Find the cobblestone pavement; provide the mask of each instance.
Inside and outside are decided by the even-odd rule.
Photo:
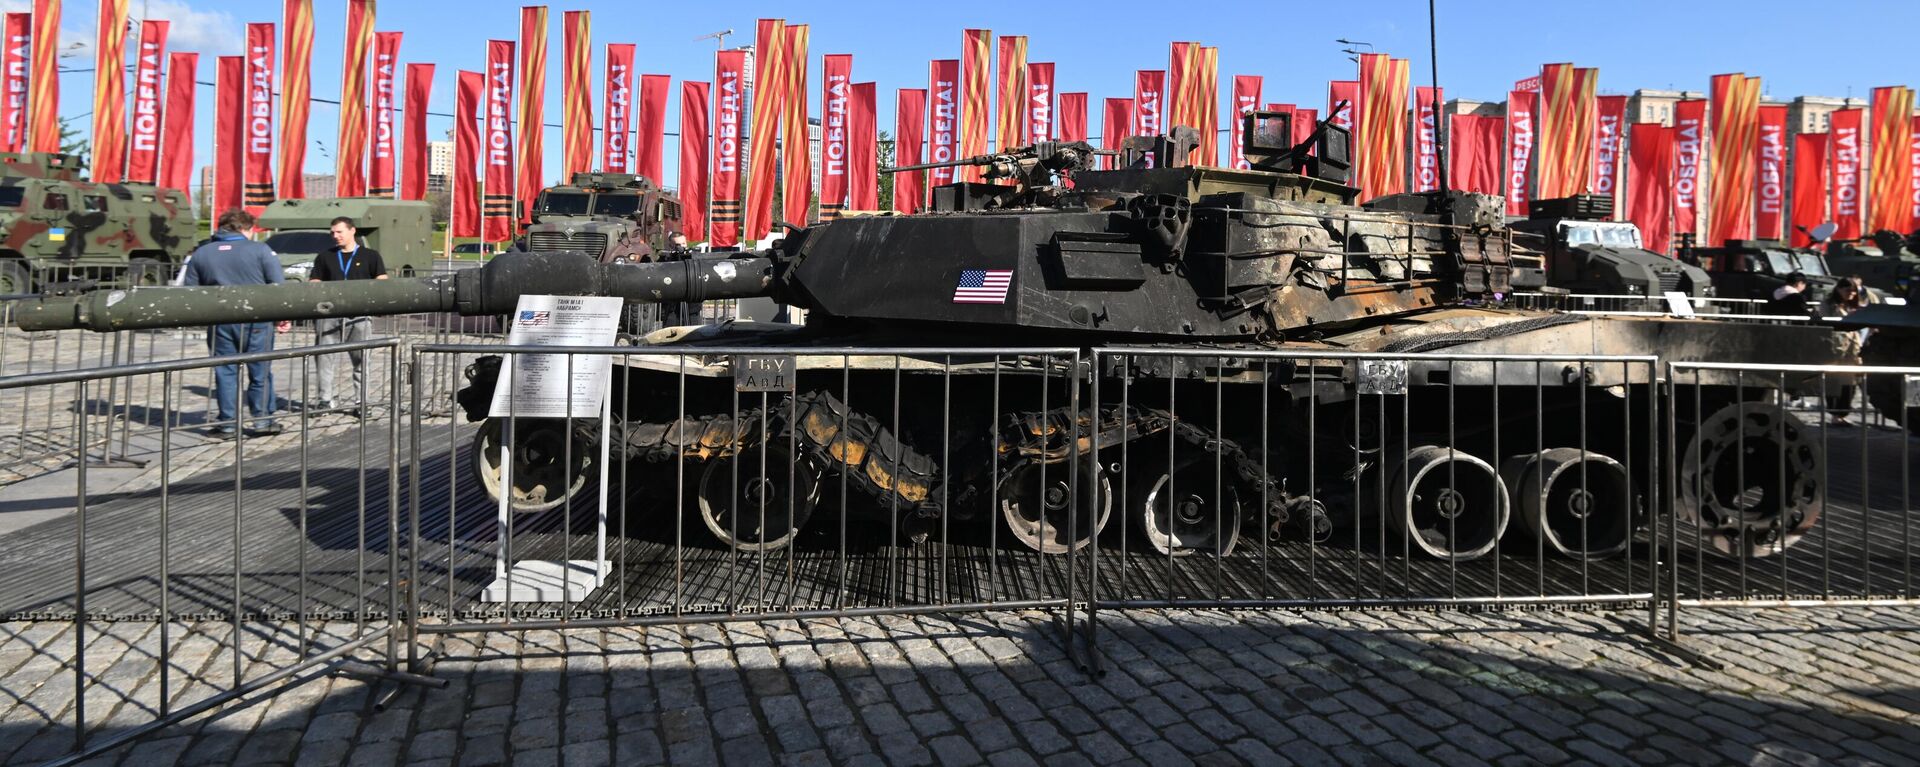
[[[451,680],[448,690],[405,690],[388,711],[373,713],[371,683],[341,676],[321,678],[260,703],[195,720],[93,761],[99,764],[297,763],[302,764],[996,764],[1514,764],[1897,764],[1920,759],[1920,608],[1862,608],[1788,611],[1689,611],[1689,647],[1724,666],[1691,665],[1627,635],[1619,618],[1593,613],[1280,612],[1146,611],[1102,614],[1108,674],[1090,679],[1064,655],[1053,616],[1037,612],[618,630],[529,631],[445,638],[435,675]],[[0,702],[0,757],[16,764],[56,756],[71,743],[71,704],[71,628],[60,624],[10,624],[0,651],[6,695]],[[88,647],[105,687],[88,693],[89,717],[110,732],[147,714],[116,699],[155,700],[152,624],[122,623]],[[225,627],[203,624],[175,655],[176,702],[196,699],[231,679],[231,655],[215,649]]]

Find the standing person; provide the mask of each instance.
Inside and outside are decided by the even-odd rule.
[[[381,256],[375,249],[359,244],[356,225],[352,218],[341,216],[331,222],[330,231],[335,243],[329,250],[316,256],[310,275],[311,282],[372,279],[383,280],[390,278]],[[366,340],[371,335],[371,318],[367,316],[316,320],[316,345],[349,343]],[[334,394],[335,365],[340,354],[327,354],[318,359],[317,369],[319,402],[313,410],[328,410],[335,407]],[[364,349],[345,352],[351,362],[354,387],[350,395],[354,416],[360,415],[360,398],[366,383]]]
[[[1769,313],[1777,315],[1788,315],[1809,316],[1813,313],[1806,292],[1809,282],[1803,273],[1794,272],[1787,277],[1784,284],[1773,292],[1769,306]]]
[[[1825,375],[1826,405],[1834,426],[1852,426],[1847,417],[1852,408],[1856,389],[1854,376],[1838,374]],[[1861,291],[1852,281],[1842,279],[1829,293],[1826,299],[1821,302],[1819,316],[1829,319],[1842,318],[1864,307]],[[1864,331],[1836,331],[1838,335],[1838,349],[1850,364],[1858,364]]]
[[[254,226],[254,216],[236,207],[221,214],[211,240],[199,247],[189,257],[180,280],[186,286],[219,286],[280,284],[284,282],[283,268],[275,252],[266,244],[252,241],[247,234]],[[218,324],[209,329],[212,354],[220,356],[272,350],[275,330],[273,322]],[[269,362],[247,363],[247,406],[254,419],[251,430],[260,435],[279,434],[282,428],[270,418],[274,405]],[[220,439],[234,436],[238,422],[236,397],[239,371],[237,363],[215,367],[216,423],[207,433]]]

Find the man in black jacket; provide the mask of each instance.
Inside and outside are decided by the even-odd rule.
[[[309,278],[315,282],[366,279],[386,280],[388,274],[380,253],[359,243],[355,221],[345,216],[332,220],[330,230],[336,245],[316,257]],[[371,317],[359,317],[316,320],[316,345],[349,343],[366,340],[371,334]],[[335,407],[333,378],[339,354],[322,355],[316,362],[318,402],[309,410],[329,410]],[[350,395],[354,415],[358,415],[366,382],[364,349],[346,352],[352,363],[354,387]]]

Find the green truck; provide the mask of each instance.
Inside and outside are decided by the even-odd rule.
[[[81,178],[82,161],[74,155],[47,153],[0,153],[0,295],[33,293],[49,283],[91,279],[105,283],[162,285],[195,246],[196,223],[189,198],[179,190],[134,183],[97,183]]]
[[[281,200],[268,205],[257,219],[258,228],[268,231],[265,241],[280,257],[288,279],[306,280],[316,256],[328,252],[334,244],[330,231],[331,221],[342,216],[354,219],[362,244],[379,252],[390,274],[399,277],[410,277],[427,273],[431,267],[434,233],[429,202],[385,198],[337,198],[331,199]]]

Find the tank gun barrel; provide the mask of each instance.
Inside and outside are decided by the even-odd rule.
[[[949,161],[922,163],[881,169],[887,173],[895,173],[953,167],[1002,165],[1011,167],[1023,160],[1033,160],[1045,165],[1070,166],[1085,158],[1097,156],[1118,156],[1118,151],[1097,149],[1084,142],[1040,142],[1035,144],[1014,148],[1009,151],[978,155]]]
[[[451,311],[470,316],[512,312],[521,295],[618,296],[637,303],[661,303],[764,296],[773,292],[774,263],[771,258],[693,259],[642,264],[602,264],[582,253],[501,253],[482,267],[427,278],[213,287],[176,287],[102,291],[76,296],[50,296],[24,302],[15,308],[16,325],[27,331],[81,328],[102,331],[183,327],[202,325]]]

